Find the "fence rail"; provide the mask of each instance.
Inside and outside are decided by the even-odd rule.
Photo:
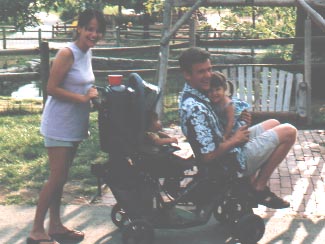
[[[43,41],[54,42],[64,42],[72,40],[75,32],[76,26],[70,25],[53,25],[51,30],[44,30],[40,29],[36,30],[28,30],[18,35],[14,35],[12,27],[6,26],[0,27],[0,48],[4,49],[13,48],[17,48],[15,45],[15,41],[26,41],[26,45],[30,41],[35,41],[35,47]],[[140,41],[150,41],[159,44],[161,36],[161,26],[157,27],[150,27],[149,30],[138,27],[126,28],[120,28],[120,27],[108,29],[106,30],[106,34],[103,41],[112,46],[120,46],[125,42]],[[243,39],[247,37],[247,33],[228,30],[205,29],[207,30],[201,30],[195,31],[198,39],[207,41],[210,40],[216,40]],[[190,37],[189,28],[184,28],[177,31],[177,32],[172,38],[173,43],[181,41],[189,40]],[[256,38],[260,38],[263,36],[259,33]]]

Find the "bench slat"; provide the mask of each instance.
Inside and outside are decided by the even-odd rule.
[[[246,83],[247,93],[247,97],[246,101],[251,105],[253,104],[253,100],[255,103],[255,99],[252,97],[254,96],[253,93],[254,92],[253,89],[253,71],[252,66],[247,66],[246,69]]]
[[[268,91],[269,91],[268,87],[269,87],[268,83],[269,69],[266,67],[264,67],[262,73],[262,102],[261,111],[267,111],[267,106],[268,100],[267,102],[268,96]]]
[[[283,107],[283,111],[287,112],[288,111],[290,110],[291,97],[292,91],[293,78],[293,74],[291,73],[287,73],[286,84],[284,98]]]
[[[261,78],[261,74],[260,76],[261,69],[259,66],[255,66],[254,69],[253,87],[254,91],[254,104],[250,104],[252,105],[252,109],[251,110],[259,111],[260,110],[261,102],[261,98],[260,94],[261,90],[261,82],[260,84]]]
[[[244,67],[238,67],[238,84],[239,94],[239,98],[245,101],[248,101],[246,100],[245,87],[245,72]]]
[[[283,96],[285,92],[284,93],[285,83],[284,85],[285,81],[286,72],[281,70],[280,69],[279,74],[278,83],[276,95],[276,111],[283,111]]]
[[[270,89],[269,98],[269,105],[267,111],[275,111],[275,104],[276,100],[275,98],[276,94],[277,76],[278,74],[277,70],[272,68],[271,71]]]

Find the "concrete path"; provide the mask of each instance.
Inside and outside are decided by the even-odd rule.
[[[122,244],[121,239],[121,231],[117,229],[111,221],[110,216],[111,207],[100,205],[68,205],[63,208],[63,218],[66,224],[83,231],[87,234],[85,238],[81,243],[86,244]],[[264,218],[266,225],[266,232],[258,244],[269,244],[273,243],[290,244],[321,244],[325,243],[325,222],[324,218],[300,218],[289,216],[278,218],[280,217]],[[155,244],[181,244],[185,243],[190,244],[206,244],[225,243],[234,244],[234,240],[227,240],[227,236],[225,230],[212,217],[210,221],[207,225],[185,229],[177,230],[155,230]],[[32,206],[0,206],[0,243],[5,244],[19,244],[24,243],[32,224],[35,208]]]

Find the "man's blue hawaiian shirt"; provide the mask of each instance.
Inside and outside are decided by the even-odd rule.
[[[181,128],[184,134],[189,140],[193,148],[194,143],[195,147],[193,149],[195,153],[206,154],[211,152],[215,150],[223,140],[223,135],[224,131],[218,118],[210,105],[210,101],[207,96],[192,87],[186,83],[181,94],[179,102],[179,109]],[[241,152],[241,147],[236,147],[230,152],[235,152],[237,155],[237,159],[240,164],[241,169],[245,169],[246,165],[245,160]]]

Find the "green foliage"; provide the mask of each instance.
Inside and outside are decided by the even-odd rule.
[[[227,16],[222,18],[225,28],[237,32],[240,37],[249,38],[255,38],[257,37],[264,38],[294,37],[295,33],[296,12],[296,8],[292,7],[234,7]],[[253,16],[255,16],[255,24],[252,20]]]
[[[44,10],[48,12],[51,9],[56,9],[57,5],[56,0],[44,0],[40,1],[36,0],[1,0],[0,15],[0,22],[7,24],[14,25],[18,29],[24,30],[26,26],[34,26],[39,23],[36,14]]]
[[[148,0],[147,2],[146,0],[144,4],[146,11],[147,12],[152,15],[152,14],[156,13],[160,13],[158,14],[162,15],[164,6],[164,3],[160,0]]]

